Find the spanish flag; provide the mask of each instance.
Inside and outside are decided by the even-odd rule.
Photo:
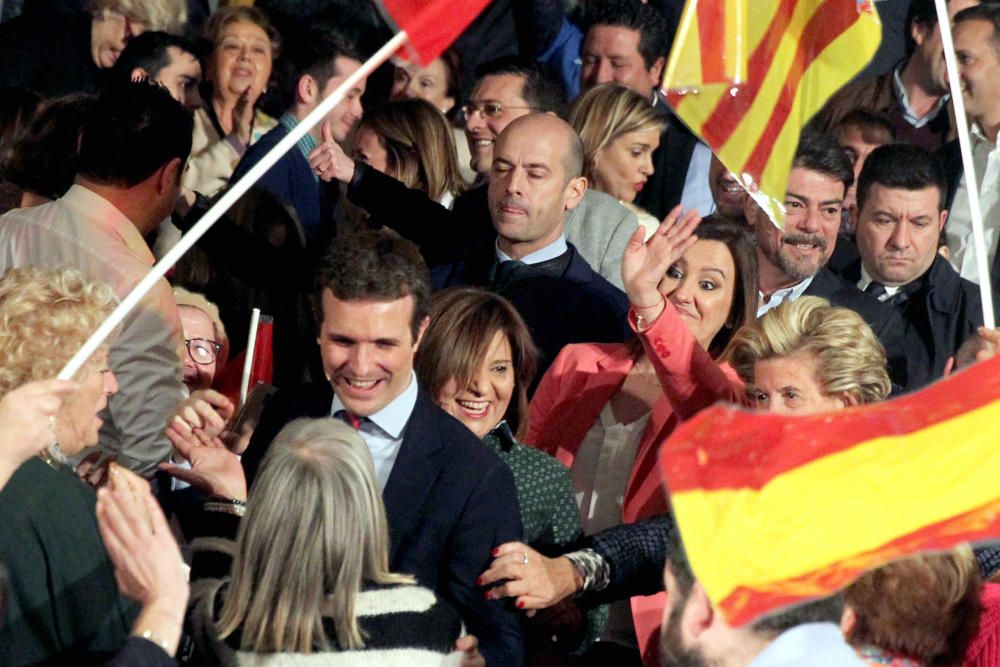
[[[734,627],[784,606],[829,595],[850,583],[860,572],[914,552],[949,548],[962,542],[998,538],[1000,527],[1000,356],[894,401],[806,417],[786,417],[753,413],[723,406],[712,407],[678,428],[664,446],[661,462],[672,506],[693,570],[716,607]]]
[[[783,202],[788,175],[801,130],[828,98],[870,62],[881,40],[881,25],[871,0],[688,0],[664,75],[663,90],[676,113],[696,135],[702,138],[777,224],[784,222]]]

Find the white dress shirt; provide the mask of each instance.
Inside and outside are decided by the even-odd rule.
[[[758,293],[759,299],[757,313],[758,318],[762,316],[771,309],[775,308],[786,301],[793,301],[803,295],[805,291],[811,283],[813,276],[810,277],[794,285],[787,288],[777,290],[771,295],[769,299],[765,299],[765,295],[761,292]]]
[[[367,445],[372,457],[375,471],[380,490],[384,490],[405,435],[406,426],[415,406],[418,395],[418,385],[415,372],[411,371],[410,383],[404,391],[379,411],[361,420],[358,432]],[[345,406],[335,393],[332,403],[330,415],[336,417],[342,417],[338,413],[346,412]]]
[[[861,271],[861,278],[856,285],[864,292],[867,288],[874,280],[867,271],[862,262]],[[902,286],[891,286],[883,284],[885,292],[876,298],[880,301],[885,301],[892,297],[900,290]]]
[[[552,243],[527,255],[519,260],[527,265],[536,264],[556,258],[567,252],[568,247],[565,235],[562,235]],[[498,262],[502,263],[513,259],[499,248],[498,238],[495,250]]]
[[[110,400],[99,443],[100,449],[117,455],[119,463],[142,474],[151,475],[157,463],[167,459],[172,447],[163,432],[182,396],[180,356],[182,335],[176,304],[166,281],[161,279],[125,320],[109,351],[110,364],[120,389]],[[120,300],[149,272],[154,258],[136,226],[108,201],[83,186],[74,185],[61,199],[38,207],[12,210],[0,218],[0,275],[11,268],[30,266],[51,270],[66,265],[79,269],[87,279],[107,283]]]
[[[984,236],[988,262],[991,267],[997,249],[1000,224],[1000,153],[995,144],[988,141],[978,126],[974,124],[970,132],[970,138],[976,175],[978,180],[980,200],[983,217]],[[950,261],[962,277],[979,285],[979,271],[977,265],[966,179],[962,175],[945,228],[946,239],[950,252]]]

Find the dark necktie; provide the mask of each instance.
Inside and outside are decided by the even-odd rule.
[[[495,292],[502,292],[513,282],[517,273],[528,266],[525,263],[517,260],[509,260],[498,264],[495,268],[492,283],[492,290]]]
[[[881,301],[887,291],[884,285],[876,281],[872,281],[865,289],[864,292],[870,295],[877,300]]]

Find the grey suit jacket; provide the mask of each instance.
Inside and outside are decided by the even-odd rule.
[[[604,193],[588,189],[582,201],[568,216],[565,228],[566,240],[573,245],[594,271],[623,291],[624,287],[621,276],[621,266],[623,254],[629,239],[639,225],[635,214],[612,197]]]

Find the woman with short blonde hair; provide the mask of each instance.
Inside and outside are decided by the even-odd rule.
[[[821,395],[850,406],[876,402],[886,399],[891,389],[884,349],[867,323],[853,310],[831,306],[827,300],[816,297],[804,296],[793,301],[784,303],[746,325],[735,334],[724,356],[748,387],[748,398],[759,407],[764,407],[753,393],[760,380],[761,365],[780,359],[790,359],[815,370],[814,382]]]

